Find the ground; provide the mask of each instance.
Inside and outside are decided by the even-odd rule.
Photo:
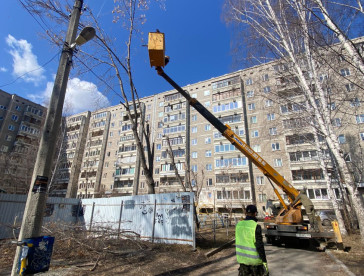
[[[195,251],[191,246],[155,244],[152,243],[126,239],[111,239],[101,235],[100,238],[85,238],[83,234],[63,233],[57,237],[53,252],[51,270],[45,274],[54,276],[69,275],[179,275],[186,274],[186,266],[194,269],[218,262],[217,256],[206,257],[206,253],[211,251],[213,248],[217,248],[229,241],[234,237],[234,227],[227,229],[222,227],[217,231],[215,237],[211,229],[201,230],[196,233],[197,246]],[[348,252],[330,251],[352,271],[356,275],[364,275],[364,247],[360,240],[360,235],[353,235],[348,237],[344,237],[344,244]],[[15,246],[7,240],[0,242],[0,275],[9,275],[15,252]],[[231,248],[225,252],[231,255]],[[219,252],[220,259],[224,252]]]

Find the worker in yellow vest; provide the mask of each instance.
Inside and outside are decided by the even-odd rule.
[[[236,226],[235,238],[236,248],[236,252],[237,260],[240,265],[239,270],[239,276],[265,276],[269,275],[263,240],[262,232],[262,228],[257,222],[257,209],[255,205],[248,205],[246,208],[246,216],[245,220],[240,221]]]

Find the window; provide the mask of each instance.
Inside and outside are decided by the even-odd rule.
[[[325,73],[321,74],[320,73],[319,78],[320,82],[324,82],[323,81],[328,79],[328,75]]]
[[[246,85],[252,85],[253,84],[253,80],[250,78],[246,80]]]
[[[206,180],[206,186],[212,186],[213,185],[212,178],[210,178]]]
[[[191,142],[192,145],[197,145],[197,139],[195,138],[196,139],[192,139]]]
[[[205,107],[209,107],[211,105],[210,101],[206,101],[204,104]]]
[[[246,95],[247,95],[248,98],[250,98],[254,96],[254,91],[247,91]]]
[[[250,122],[251,120],[251,124],[253,124],[257,123],[257,117],[255,116],[253,116],[249,119],[251,119]]]
[[[12,135],[6,135],[5,141],[6,140],[7,141],[11,141],[12,139]]]
[[[21,109],[21,107],[17,105],[15,108],[16,110],[20,111]]]
[[[358,98],[354,98],[354,100],[353,98],[350,104],[351,107],[359,107],[360,105],[360,100]]]
[[[160,162],[161,157],[160,156],[156,156],[156,162]]]
[[[236,150],[235,146],[229,143],[224,144],[222,143],[219,145],[215,145],[215,151],[216,153],[223,152],[227,152],[236,151]]]
[[[191,154],[191,158],[197,158],[198,156],[197,152],[192,152]]]
[[[273,160],[274,162],[274,167],[282,167],[282,159],[280,158],[275,159]]]
[[[157,150],[161,150],[161,144],[156,144],[156,148]]]
[[[212,137],[206,137],[205,140],[205,144],[211,144],[212,139],[210,138]]]
[[[270,86],[267,86],[263,88],[263,92],[265,93],[269,93],[271,91]]]
[[[12,115],[11,120],[17,122],[18,120],[18,116],[16,115]]]
[[[255,103],[251,103],[249,104],[248,105],[248,110],[255,110]]]
[[[157,168],[155,170],[155,174],[159,174],[160,170],[161,169]]]
[[[256,179],[256,184],[259,185],[264,185],[264,176],[257,176]]]
[[[237,109],[242,107],[242,102],[240,101],[232,101],[227,103],[214,105],[213,108],[212,107],[214,113],[224,112],[225,111]]]
[[[252,138],[259,137],[259,131],[258,130],[254,130],[251,132],[251,136]]]
[[[159,112],[158,115],[158,117],[163,117],[164,112]]]
[[[268,74],[264,74],[263,76],[262,74],[262,81],[268,81],[269,79],[269,75]]]
[[[280,150],[280,145],[277,141],[276,143],[272,143],[271,145],[272,149],[272,151],[275,151]]]
[[[211,125],[210,124],[206,124],[205,127],[205,131],[207,131],[211,130]]]
[[[343,77],[348,76],[350,75],[350,70],[347,68],[343,68],[345,69],[341,69],[340,72],[341,76],[345,76]]]
[[[329,199],[327,191],[327,189],[309,189],[307,190],[308,194],[308,197],[311,199],[316,199],[327,200]]]
[[[272,135],[277,135],[277,131],[276,127],[271,127],[273,128],[269,128],[269,134]]]
[[[152,105],[150,104],[147,105],[147,110],[151,110]]]
[[[364,132],[363,132],[359,134],[360,137],[363,142],[364,140]]]
[[[143,189],[145,188],[145,182],[140,182],[140,188]]]
[[[198,169],[197,165],[192,165],[191,168],[192,173],[193,172],[197,172],[197,168]]]
[[[205,153],[205,157],[211,157],[212,155],[212,151],[210,150],[206,150]]]
[[[16,128],[12,125],[9,125],[8,128],[8,130],[14,131],[15,129]]]
[[[338,136],[339,145],[340,144],[345,144],[346,142],[346,140],[345,135],[341,134]]]
[[[347,162],[351,162],[351,157],[350,153],[345,153],[344,156],[343,155],[345,161]]]
[[[195,125],[193,128],[192,126],[191,132],[193,133],[197,133],[197,128]]]
[[[195,93],[190,96],[193,98],[197,98],[197,94]]]
[[[0,151],[3,152],[8,152],[9,147],[4,145],[2,145]]]
[[[329,105],[328,103],[328,108],[331,110],[335,110],[336,108],[336,104],[334,103],[330,103]]]
[[[258,194],[258,201],[261,202],[266,202],[267,200],[267,195],[264,193],[260,193],[262,194]]]
[[[197,119],[197,115],[192,115],[192,121],[196,121]]]
[[[205,92],[204,90],[204,96],[209,96],[210,94],[210,90],[206,90]]]
[[[332,121],[332,125],[337,127],[341,127],[342,126],[341,121],[341,119],[339,118],[334,118]]]
[[[251,148],[256,152],[261,152],[261,146],[259,145],[255,145]]]
[[[206,164],[206,171],[212,171],[212,164]]]
[[[359,125],[359,123],[364,123],[364,114],[359,114],[361,115],[357,115],[356,117],[356,121]]]
[[[238,158],[215,159],[215,164],[216,168],[233,167],[247,166],[248,165],[247,161],[248,163],[247,157],[236,157]]]
[[[265,100],[265,106],[268,107],[273,106],[273,101],[268,99],[269,100]]]
[[[110,132],[109,135],[111,137],[113,137],[113,132]]]
[[[270,121],[274,120],[275,118],[275,114],[273,113],[268,113],[267,116],[267,120]]]
[[[355,85],[353,83],[349,83],[345,85],[345,87],[348,93],[349,92],[350,92],[354,90],[355,89]]]

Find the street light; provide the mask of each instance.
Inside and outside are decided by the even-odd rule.
[[[71,44],[70,48],[74,49],[77,46],[75,45],[80,46],[91,40],[96,34],[96,32],[94,28],[88,26],[83,29],[75,40],[76,41],[72,44]]]
[[[23,242],[24,239],[40,237],[43,220],[43,214],[46,204],[48,180],[51,174],[53,160],[55,151],[55,147],[61,123],[63,106],[66,92],[67,84],[72,63],[73,50],[75,46],[84,44],[95,36],[95,30],[91,27],[86,27],[75,40],[76,35],[83,3],[83,0],[75,0],[69,23],[65,42],[62,51],[52,93],[43,130],[35,164],[29,191],[25,208],[21,227],[18,239],[16,254],[14,260],[12,272],[12,276],[17,275],[18,265]]]

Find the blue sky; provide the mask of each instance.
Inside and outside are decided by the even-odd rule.
[[[147,13],[147,20],[142,29],[142,37],[146,44],[148,32],[158,29],[166,34],[166,49],[171,61],[165,70],[174,80],[182,86],[225,74],[231,71],[230,41],[230,32],[221,18],[221,12],[223,0],[206,1],[198,0],[166,0],[165,5],[165,11],[154,4]],[[58,64],[59,49],[40,37],[39,33],[44,33],[43,29],[18,1],[10,0],[4,0],[0,12],[0,57],[0,89],[12,94],[17,94],[23,97],[42,103],[50,95]],[[99,84],[91,74],[75,76],[71,73],[67,98],[72,113],[94,109],[95,96],[104,105],[117,105],[120,99],[111,93],[103,92],[104,86]],[[149,65],[147,47],[141,47],[142,43],[139,38],[134,42],[137,47],[133,56],[133,64],[135,71],[135,83],[141,97],[172,89]],[[113,0],[85,0],[84,4],[89,6],[104,24],[106,28],[112,30],[114,26],[111,13]],[[115,39],[119,34],[115,32]]]

